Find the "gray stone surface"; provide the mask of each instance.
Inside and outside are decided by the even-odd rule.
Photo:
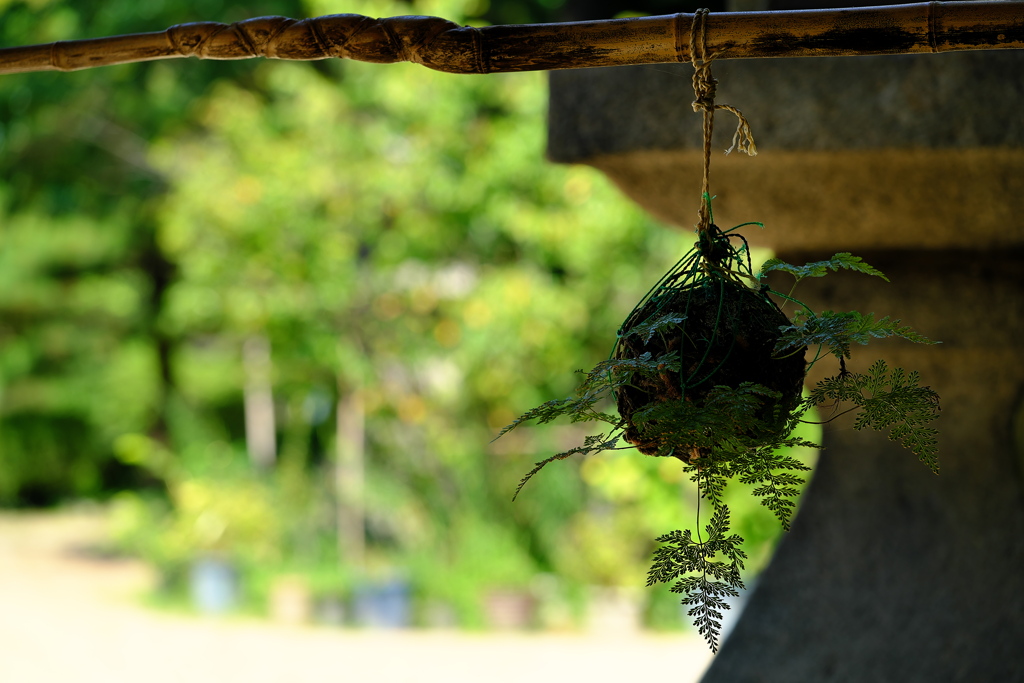
[[[785,537],[735,628],[704,679],[705,683],[1024,681],[1024,393],[1024,89],[1024,54],[991,52],[901,57],[718,62],[719,99],[747,113],[761,154],[755,158],[715,155],[711,175],[716,221],[724,227],[760,219],[768,229],[745,233],[797,263],[851,250],[888,274],[893,282],[846,273],[804,283],[797,294],[817,309],[857,310],[900,318],[943,345],[884,344],[855,350],[851,370],[863,370],[877,357],[920,373],[942,396],[939,476],[879,433],[854,431],[847,420],[828,425],[823,455],[790,534]],[[664,221],[690,227],[696,219],[701,167],[699,116],[692,113],[689,65],[552,73],[549,155],[555,161],[590,164],[606,172],[625,193]],[[717,118],[715,148],[727,148],[734,123],[722,112]],[[812,378],[836,371],[825,362]]]
[[[799,292],[812,306],[896,315],[944,344],[937,346],[891,344],[868,350],[854,348],[851,369],[862,370],[880,355],[893,364],[921,370],[923,380],[941,392],[944,408],[939,420],[941,469],[937,477],[908,452],[875,431],[854,432],[848,419],[829,426],[822,456],[794,524],[759,582],[742,616],[704,679],[704,683],[779,683],[823,681],[926,683],[961,681],[965,683],[1024,681],[1024,542],[1024,454],[1013,439],[1012,417],[1024,398],[1020,355],[1024,333],[1024,284],[1020,277],[1021,254],[907,253],[863,254],[892,278],[893,283],[851,274],[822,279]],[[835,374],[836,363],[826,361],[815,374]],[[821,254],[792,255],[798,259],[813,259]]]
[[[718,101],[738,106],[749,118],[760,154],[755,158],[724,154],[736,124],[731,114],[718,112],[711,182],[718,222],[725,227],[749,221],[763,221],[769,230],[747,236],[776,248],[821,249],[841,243],[842,248],[1004,248],[1024,238],[1016,218],[1024,212],[1024,53],[979,52],[916,56],[769,60],[723,60],[713,67],[720,81]],[[624,192],[664,222],[692,227],[698,205],[701,168],[700,116],[692,112],[689,64],[559,72],[551,75],[549,157],[558,162],[592,164],[609,175]]]
[[[735,105],[749,117],[759,149],[766,154],[774,150],[846,150],[850,149],[1024,147],[1024,119],[1019,110],[1024,97],[1024,53],[1005,51],[869,57],[721,60],[713,64],[713,72],[719,82],[717,102]],[[552,72],[548,155],[554,162],[583,163],[596,156],[648,150],[697,150],[701,144],[701,118],[692,111],[691,65],[686,63]],[[721,111],[716,117],[716,150],[727,149],[735,124],[731,115]]]

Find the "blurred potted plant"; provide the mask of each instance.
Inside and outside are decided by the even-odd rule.
[[[268,485],[240,467],[225,477],[226,466],[215,475],[190,472],[189,458],[177,456],[157,441],[142,435],[123,435],[115,444],[116,453],[122,461],[148,469],[165,482],[169,495],[168,506],[148,501],[136,494],[123,494],[116,502],[114,511],[115,533],[122,544],[157,565],[168,578],[184,574],[187,578],[189,591],[194,607],[203,613],[223,613],[237,606],[241,596],[241,573],[245,566],[277,559],[283,530],[272,491]],[[209,459],[233,457],[226,446],[218,453],[204,452],[204,467],[209,467]]]

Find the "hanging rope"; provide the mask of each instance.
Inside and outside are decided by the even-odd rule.
[[[709,178],[710,170],[712,135],[714,124],[714,111],[718,108],[733,113],[738,119],[737,128],[733,136],[732,145],[724,152],[729,155],[735,148],[750,156],[756,156],[757,152],[749,124],[742,112],[733,106],[725,104],[714,104],[717,82],[711,72],[711,64],[718,53],[707,54],[707,18],[710,12],[707,8],[696,10],[692,20],[689,46],[692,65],[694,69],[692,80],[695,98],[692,104],[694,112],[702,112],[703,134],[703,170],[700,207],[698,214],[697,232],[706,233],[710,228],[711,223]]]

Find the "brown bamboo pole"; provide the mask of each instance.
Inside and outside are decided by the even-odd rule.
[[[302,20],[263,16],[231,24],[207,22],[176,25],[164,31],[0,49],[0,74],[45,70],[70,71],[106,65],[185,57],[226,60],[260,57],[291,60],[315,60],[333,57],[380,63],[408,61],[449,73],[478,74],[689,61],[689,33],[693,14],[564,23],[465,27],[438,17],[406,16],[376,19],[354,14],[340,14]],[[743,58],[871,55],[1024,48],[1024,2],[977,1],[933,2],[874,7],[711,14],[707,21],[707,49],[722,59]]]

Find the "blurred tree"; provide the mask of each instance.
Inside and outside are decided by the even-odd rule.
[[[557,548],[565,544],[569,511],[581,495],[562,490],[566,500],[551,510],[530,510],[544,498],[510,506],[508,489],[539,445],[522,443],[495,463],[483,449],[501,423],[532,398],[570,390],[572,369],[606,353],[609,339],[651,262],[664,263],[680,237],[658,231],[589,170],[546,167],[539,162],[544,101],[539,75],[455,79],[405,65],[385,70],[355,63],[328,63],[315,70],[299,64],[254,64],[253,89],[222,81],[197,113],[204,130],[159,142],[150,157],[172,185],[160,211],[160,243],[180,268],[180,278],[170,290],[165,325],[182,343],[181,377],[211,376],[214,364],[236,365],[239,344],[254,333],[270,339],[278,400],[291,405],[315,394],[344,402],[335,390],[361,394],[367,419],[366,506],[370,546],[424,552],[445,547],[455,563],[463,555],[460,519],[474,516],[497,538],[512,532],[542,569],[555,569]],[[219,392],[237,392],[238,378],[225,373],[223,382],[183,381],[189,403],[202,404]],[[420,3],[415,10],[459,18],[458,3]],[[301,411],[288,411],[287,421],[308,421]]]
[[[170,568],[187,561],[189,552],[221,552],[259,567],[357,566],[368,573],[402,565],[421,592],[455,604],[467,621],[479,620],[478,597],[491,586],[527,585],[538,571],[557,573],[579,584],[641,582],[652,539],[685,512],[678,472],[633,454],[563,468],[538,481],[512,506],[510,493],[535,456],[579,437],[571,428],[543,429],[486,444],[523,408],[573,390],[573,371],[607,355],[620,319],[693,238],[658,228],[593,169],[553,167],[542,162],[545,91],[542,74],[452,77],[410,65],[380,66],[349,62],[201,62],[193,60],[119,66],[73,74],[33,74],[0,79],[1,166],[0,219],[0,505],[39,504],[157,482],[168,490],[163,503],[127,496],[122,511],[136,548]],[[146,30],[191,20],[243,18],[235,7],[181,0],[146,6],[116,0],[97,12],[52,0],[4,5],[0,28],[5,45]],[[432,14],[462,21],[481,17],[485,4],[466,0],[421,0],[413,3],[350,1],[343,10],[373,15]],[[339,11],[335,4],[311,0],[249,4],[245,13],[311,16]],[[275,516],[273,553],[251,531],[270,510]],[[271,466],[260,472],[245,463],[252,457]]]
[[[163,132],[188,125],[187,109],[217,74],[245,74],[232,63],[197,63],[161,83],[148,65],[129,65],[69,76],[57,73],[6,77],[0,83],[0,172],[5,180],[0,192],[3,209],[3,274],[7,285],[0,290],[0,375],[3,389],[0,440],[5,466],[0,474],[0,504],[51,504],[68,495],[93,495],[107,488],[141,483],[138,470],[123,467],[111,457],[110,439],[123,431],[140,430],[167,439],[166,402],[173,396],[173,341],[159,326],[165,294],[176,270],[155,241],[154,200],[166,190],[164,179],[147,161],[147,145]],[[100,7],[46,0],[32,3],[12,2],[0,5],[0,41],[10,45],[131,32],[205,18],[204,12],[226,12],[220,3],[173,2],[142,6],[117,0]],[[250,9],[282,12],[301,11],[297,3],[276,2]]]

